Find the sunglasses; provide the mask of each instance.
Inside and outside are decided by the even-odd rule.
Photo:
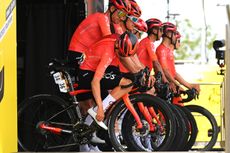
[[[126,15],[126,13],[120,10],[118,10],[118,17],[121,18],[125,17]]]
[[[132,22],[137,23],[139,19],[139,18],[132,16],[127,16]]]

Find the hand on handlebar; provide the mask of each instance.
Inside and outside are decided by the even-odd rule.
[[[177,93],[177,86],[172,82],[169,83],[169,88],[174,92],[172,93]]]
[[[199,95],[200,91],[200,85],[198,84],[192,84],[192,88],[196,89],[196,91]]]

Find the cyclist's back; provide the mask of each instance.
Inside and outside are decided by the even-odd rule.
[[[148,37],[147,37],[143,39],[142,39],[139,44],[139,46],[137,50],[137,54],[139,59],[141,62],[142,63],[150,69],[148,70],[152,70],[153,66],[153,62],[151,61],[156,61],[157,59],[157,57],[155,53],[154,52],[154,47],[155,49],[154,45]]]
[[[84,20],[82,22],[75,31],[72,38],[69,46],[69,50],[76,51],[84,53],[90,46],[100,40],[104,36],[111,34],[110,27],[110,23],[109,19],[107,15],[103,13],[96,13],[89,16]]]
[[[96,71],[96,69],[98,73],[100,71],[101,74],[103,74],[105,70],[105,68],[109,66],[114,59],[115,61],[116,55],[114,51],[114,44],[117,39],[116,40],[116,35],[111,35],[99,41],[93,45],[90,49],[85,52],[86,56],[85,60],[84,61],[81,65],[80,68],[84,70]]]

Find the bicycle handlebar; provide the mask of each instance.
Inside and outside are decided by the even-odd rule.
[[[183,100],[179,103],[184,103],[189,102],[194,99],[198,99],[199,97],[199,95],[196,89],[194,88],[184,91],[180,91],[180,94],[187,95],[187,98],[181,99]]]

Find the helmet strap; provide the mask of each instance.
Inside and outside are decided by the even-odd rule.
[[[174,44],[172,38],[173,38],[173,34],[172,32],[171,36],[165,35],[165,38],[166,36],[169,40],[170,38],[171,44],[175,45]]]
[[[110,17],[111,22],[114,22],[112,20],[112,16],[117,10],[118,9],[114,9],[114,11],[111,11],[109,7]],[[112,6],[113,6],[113,5],[112,4]]]
[[[159,29],[157,29],[157,33],[154,33],[153,30],[154,29],[153,27],[151,34],[154,34],[152,35],[156,36],[156,40],[158,40]]]
[[[123,22],[126,29],[127,32],[128,30],[127,25],[126,24],[128,19],[127,15],[126,18]]]

